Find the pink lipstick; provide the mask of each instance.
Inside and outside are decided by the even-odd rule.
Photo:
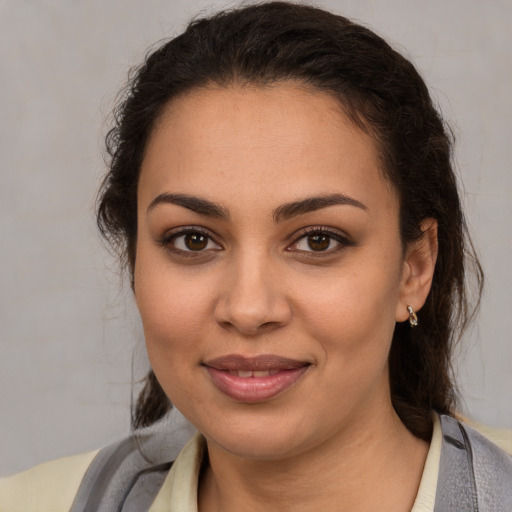
[[[280,394],[296,383],[304,374],[311,365],[307,362],[271,355],[265,355],[254,357],[246,357],[238,355],[229,355],[206,361],[204,365],[215,386],[226,395],[235,400],[247,403],[255,403],[267,400]]]

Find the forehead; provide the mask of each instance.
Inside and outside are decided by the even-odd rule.
[[[139,192],[155,196],[166,191],[193,193],[218,192],[222,183],[229,190],[235,190],[240,194],[260,190],[266,199],[274,197],[277,202],[286,191],[298,198],[316,192],[323,194],[335,191],[351,194],[359,194],[362,201],[371,197],[389,200],[394,197],[392,187],[383,177],[374,141],[351,121],[335,97],[294,83],[280,83],[267,87],[235,86],[223,88],[204,88],[195,90],[170,102],[160,116],[148,143],[142,167]]]

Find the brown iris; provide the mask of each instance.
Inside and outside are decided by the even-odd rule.
[[[197,251],[202,250],[206,248],[208,243],[208,238],[206,235],[199,233],[189,233],[185,235],[184,240],[186,247],[192,251]]]
[[[331,238],[327,235],[321,234],[313,234],[308,236],[308,246],[314,251],[325,251],[329,247]]]

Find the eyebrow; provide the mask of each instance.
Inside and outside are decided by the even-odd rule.
[[[332,206],[341,205],[349,205],[366,211],[367,207],[362,203],[356,199],[343,194],[330,194],[328,195],[310,197],[289,203],[284,204],[275,209],[273,213],[274,222],[278,223],[296,216]],[[218,204],[203,198],[186,194],[162,193],[152,200],[147,209],[148,214],[157,206],[163,204],[172,204],[186,208],[202,216],[224,219],[229,219],[229,211],[224,207]]]
[[[273,216],[275,223],[300,215],[328,207],[339,205],[347,205],[359,208],[366,211],[367,207],[362,203],[356,199],[342,194],[330,194],[328,195],[311,197],[285,204],[279,207],[274,211]]]
[[[195,196],[184,194],[162,193],[152,200],[147,209],[147,213],[150,213],[156,206],[163,204],[172,204],[186,208],[202,216],[224,219],[230,218],[228,210],[221,206],[208,200]]]

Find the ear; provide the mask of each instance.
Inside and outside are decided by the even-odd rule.
[[[400,297],[397,305],[396,316],[396,322],[404,322],[409,318],[409,314],[407,310],[408,305],[412,306],[415,312],[421,309],[425,302],[431,287],[438,252],[437,221],[431,218],[427,218],[421,223],[422,236],[416,241],[408,244],[403,264],[402,277],[400,288]]]

